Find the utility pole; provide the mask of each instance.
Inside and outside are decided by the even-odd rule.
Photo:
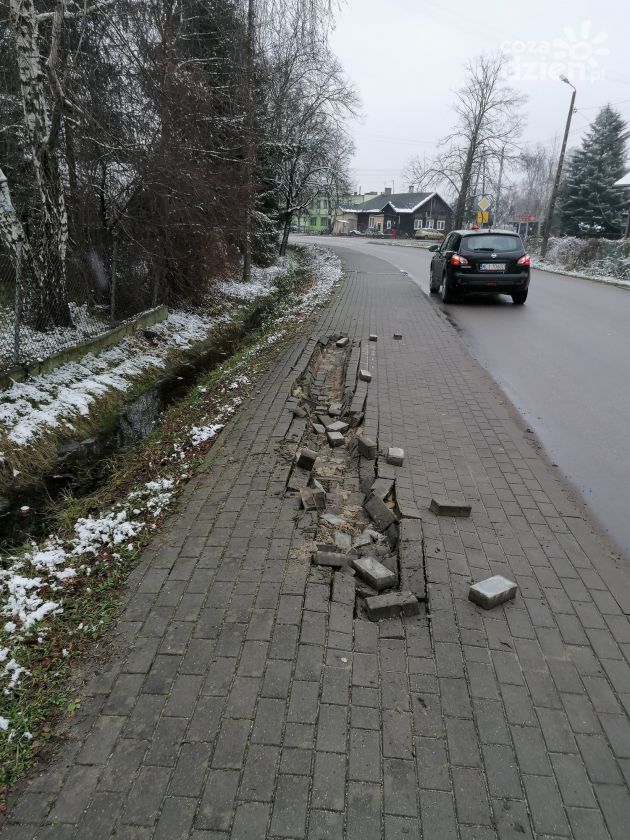
[[[547,215],[543,228],[541,250],[541,258],[545,258],[547,252],[548,244],[554,210],[558,192],[568,137],[573,114],[576,95],[576,89],[566,76],[560,76],[561,81],[569,85],[573,90],[562,144],[555,178],[549,203]]]
[[[495,219],[494,217],[495,226],[500,223],[500,207],[502,183],[504,167],[505,147],[504,145],[501,151],[499,171],[497,185],[497,190],[495,202],[494,213]]]

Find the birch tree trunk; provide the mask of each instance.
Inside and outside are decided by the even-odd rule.
[[[72,326],[72,321],[67,299],[66,258],[68,235],[68,219],[56,148],[62,118],[63,96],[57,73],[64,20],[66,0],[57,0],[52,20],[50,53],[46,64],[48,81],[53,93],[53,105],[51,114],[46,93],[46,78],[39,47],[39,23],[33,0],[10,0],[11,17],[15,28],[15,41],[25,126],[39,201],[38,209],[41,216],[41,242],[29,242],[31,252],[37,247],[40,251],[41,270],[35,270],[35,262],[31,260],[33,279],[37,285],[37,299],[35,303],[34,324],[37,329],[45,330],[53,326]]]

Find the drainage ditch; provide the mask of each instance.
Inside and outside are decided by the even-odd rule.
[[[114,455],[133,446],[148,436],[155,428],[165,410],[184,399],[199,380],[214,370],[242,348],[251,332],[255,330],[270,307],[269,302],[259,306],[242,321],[233,323],[212,345],[198,356],[182,362],[123,405],[114,416],[107,417],[96,433],[88,437],[80,439],[69,437],[60,443],[55,461],[50,469],[17,492],[0,496],[0,552],[5,552],[29,539],[38,539],[47,535],[55,501],[67,494],[80,498],[90,495],[105,483],[111,474],[111,460]]]

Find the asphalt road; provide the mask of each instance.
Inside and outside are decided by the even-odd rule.
[[[446,306],[433,297],[457,328],[471,352],[492,375],[545,447],[547,454],[577,490],[604,531],[630,562],[630,291],[586,280],[533,270],[527,304],[515,308],[510,298],[500,295]],[[350,262],[356,249],[384,260],[403,271],[429,295],[428,273],[431,254],[421,249],[329,237],[305,237],[303,241],[324,243]]]

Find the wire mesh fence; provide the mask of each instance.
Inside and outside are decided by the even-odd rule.
[[[134,243],[118,241],[105,248],[91,246],[83,250],[69,250],[64,261],[56,253],[34,253],[19,246],[14,253],[0,250],[0,373],[15,366],[47,358],[62,350],[104,333],[121,322],[162,302],[159,277],[150,254]]]

